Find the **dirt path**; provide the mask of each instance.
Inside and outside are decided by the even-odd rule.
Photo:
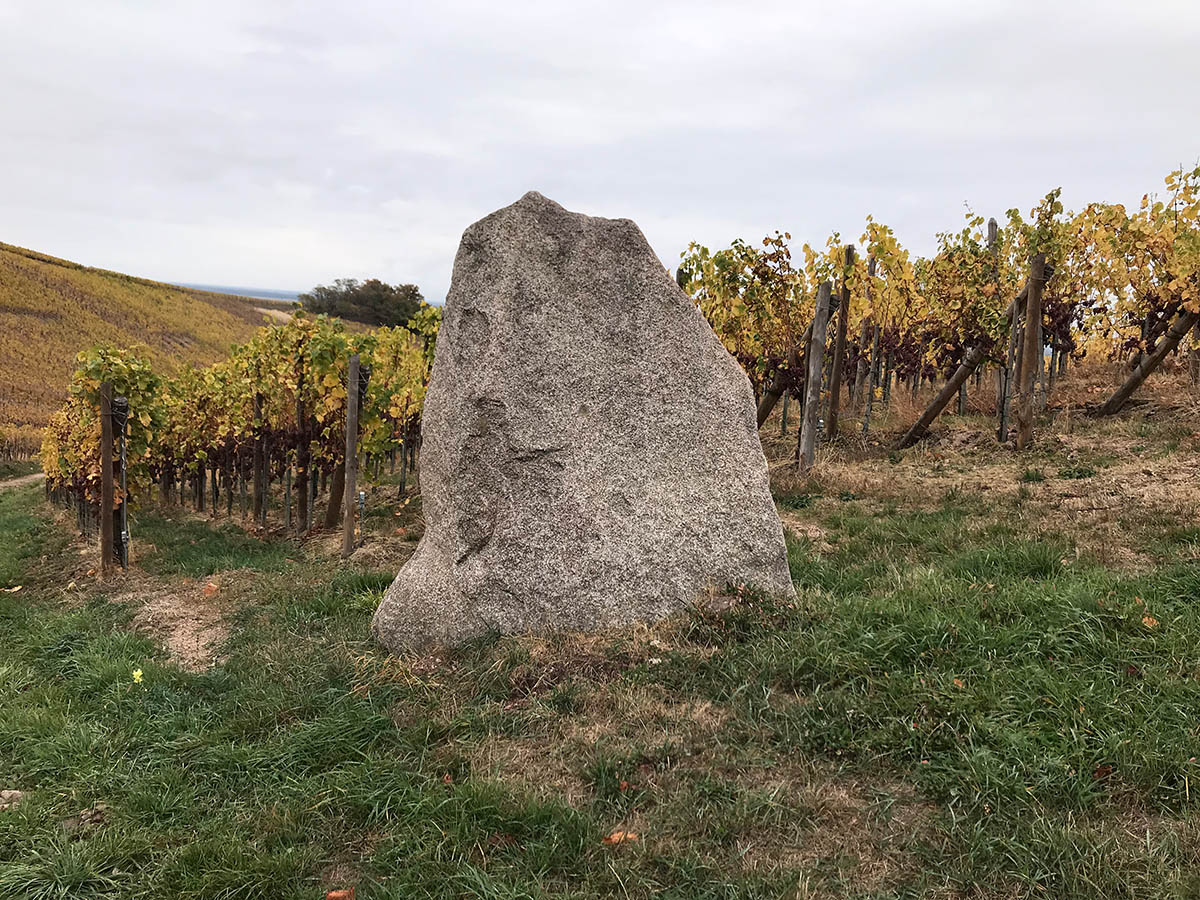
[[[18,488],[41,481],[45,476],[43,472],[38,472],[1,481],[0,482],[0,491]]]

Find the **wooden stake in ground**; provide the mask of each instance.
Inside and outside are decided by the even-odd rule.
[[[114,507],[114,477],[112,457],[113,442],[112,419],[112,386],[110,382],[102,382],[100,388],[101,446],[100,450],[101,484],[100,519],[100,551],[101,555],[100,570],[103,578],[112,574],[114,561],[113,545],[114,537],[114,523],[112,514]]]
[[[903,449],[912,445],[924,435],[928,428],[975,370],[986,354],[980,345],[969,349],[962,363],[935,398],[926,408],[922,415],[894,445],[894,449]]]
[[[1127,379],[1093,414],[1097,416],[1103,416],[1115,413],[1123,407],[1133,393],[1145,380],[1179,344],[1190,329],[1200,322],[1200,312],[1184,312],[1179,316],[1152,353],[1145,355]]]
[[[840,300],[838,312],[838,323],[833,353],[833,363],[829,386],[830,395],[829,402],[829,419],[827,431],[828,438],[831,442],[837,437],[843,364],[847,335],[850,298],[849,273],[854,263],[855,252],[852,244],[845,247],[845,272],[842,279]]]
[[[304,373],[301,365],[296,402],[296,418],[299,435],[297,440],[296,461],[296,516],[297,530],[303,532],[308,529],[310,518],[309,510],[310,451],[310,430],[306,407],[302,392],[304,385]]]
[[[347,415],[346,426],[344,502],[342,556],[347,559],[354,550],[357,465],[357,443],[360,358],[358,354],[350,356],[347,383]]]
[[[1039,343],[1042,312],[1041,305],[1045,273],[1045,253],[1038,253],[1032,258],[1027,292],[1024,343],[1018,381],[1016,420],[1017,424],[1017,450],[1024,450],[1032,443],[1033,435],[1035,392],[1035,380],[1038,374],[1040,349]]]
[[[925,409],[920,418],[894,445],[894,449],[901,449],[911,446],[923,437],[928,428],[942,411],[956,391],[987,356],[980,345],[968,350],[961,365],[948,382]],[[1020,305],[1028,298],[1029,287],[1028,283],[1010,304],[1006,313],[1006,321],[1015,318]],[[1048,267],[1043,267],[1043,277],[1048,276],[1052,270]]]
[[[831,283],[825,280],[818,289],[811,337],[808,354],[808,374],[805,389],[805,401],[799,442],[797,448],[797,461],[801,471],[807,471],[813,465],[820,408],[820,396],[831,292]]]
[[[266,487],[265,480],[264,440],[262,435],[264,402],[261,394],[256,394],[254,398],[254,420],[255,433],[253,447],[252,470],[253,487],[252,500],[252,516],[254,523],[259,523],[264,512]]]

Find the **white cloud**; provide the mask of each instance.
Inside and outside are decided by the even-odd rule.
[[[833,230],[857,236],[867,212],[894,226],[904,243],[927,252],[937,231],[960,225],[964,200],[985,215],[1028,206],[1059,184],[1069,205],[1100,199],[1135,201],[1176,164],[1194,162],[1200,146],[1194,91],[1200,73],[1200,9],[1188,3],[847,3],[522,2],[358,3],[216,0],[200,4],[135,0],[67,4],[11,0],[0,7],[0,112],[7,129],[0,147],[0,238],[92,264],[170,280],[299,288],[344,275],[415,281],[434,299],[446,290],[458,236],[471,221],[535,188],[582,212],[633,217],[668,264],[692,238],[714,245],[779,229],[818,244]]]

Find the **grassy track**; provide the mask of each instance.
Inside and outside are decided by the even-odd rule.
[[[1013,459],[1003,500],[955,489],[930,502],[905,502],[814,484],[780,498],[800,601],[794,607],[747,594],[728,612],[686,615],[655,628],[560,640],[494,638],[435,659],[389,660],[367,640],[368,621],[392,573],[343,568],[296,545],[258,541],[235,529],[167,516],[141,519],[142,563],[156,586],[200,594],[199,577],[240,571],[248,586],[236,605],[224,662],[205,673],[186,672],[130,628],[135,602],[115,602],[95,583],[65,592],[62,577],[78,555],[32,489],[0,493],[0,534],[23,536],[0,546],[0,586],[26,585],[0,601],[0,787],[25,791],[24,803],[0,815],[0,898],[301,898],[354,884],[360,897],[789,898],[821,897],[1176,898],[1200,896],[1200,763],[1200,531],[1193,522],[1142,516],[1126,535],[1139,566],[1115,566],[1056,529],[1037,532],[1039,491],[1069,494],[1083,476],[1051,454],[1038,460],[1040,480]],[[637,833],[634,841],[604,843],[615,830]]]

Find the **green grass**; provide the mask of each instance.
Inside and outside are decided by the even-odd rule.
[[[286,564],[288,557],[297,555],[287,543],[266,541],[249,534],[234,524],[224,523],[214,525],[204,521],[146,511],[136,517],[133,540],[150,545],[150,551],[140,550],[138,557],[139,566],[149,573],[162,576],[181,575],[204,577],[226,569],[245,569],[267,572],[279,572]]]
[[[0,557],[0,588],[10,588],[22,583],[28,575],[37,578],[53,577],[53,573],[40,572],[35,564],[36,557],[43,553],[56,552],[65,542],[65,537],[54,530],[43,515],[33,513],[35,498],[41,493],[40,485],[0,491]]]
[[[492,637],[422,664],[388,659],[368,639],[369,618],[391,578],[301,557],[299,550],[193,520],[140,516],[137,537],[156,546],[145,565],[165,579],[244,567],[273,573],[237,613],[225,662],[203,675],[182,671],[127,626],[132,610],[96,592],[75,606],[55,606],[54,591],[0,596],[0,787],[27,791],[23,805],[0,816],[0,898],[300,898],[355,884],[360,898],[409,897],[733,898],[834,897],[1186,897],[1200,894],[1196,709],[1200,709],[1200,574],[1191,558],[1195,527],[1183,525],[1155,568],[1128,574],[1076,555],[1067,539],[1035,540],[1002,509],[993,518],[956,493],[934,510],[873,509],[857,499],[794,508],[823,530],[828,550],[789,536],[789,560],[800,597],[795,604],[748,593],[729,612],[687,614],[654,630],[652,642],[629,631],[582,642]],[[0,530],[30,536],[0,549],[0,572],[46,586],[62,543],[29,492],[0,496]],[[67,834],[61,823],[100,802],[103,822]],[[637,831],[638,842],[611,848],[601,840],[615,828]]]
[[[41,463],[35,459],[29,460],[8,460],[0,461],[0,481],[32,474],[41,470]]]

